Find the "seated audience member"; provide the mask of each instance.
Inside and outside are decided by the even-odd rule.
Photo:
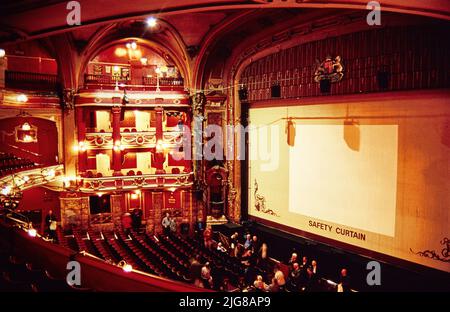
[[[284,291],[285,285],[286,283],[285,278],[283,273],[279,267],[280,266],[276,265],[274,271],[275,275],[274,276],[277,280],[277,281],[279,288],[280,291]]]
[[[227,252],[226,248],[223,246],[221,242],[219,242],[217,246],[217,251],[224,252],[224,253]]]
[[[279,287],[277,279],[275,277],[273,279],[272,277],[272,281],[271,284],[267,286],[267,291],[272,292],[277,292],[279,291]]]
[[[340,292],[350,292],[350,279],[345,268],[343,268],[340,273],[339,283],[338,284],[337,291]]]
[[[132,227],[132,219],[131,214],[127,212],[122,217],[122,229],[127,236],[129,234]]]
[[[265,291],[268,286],[263,280],[263,277],[260,275],[259,274],[253,284],[257,291]]]

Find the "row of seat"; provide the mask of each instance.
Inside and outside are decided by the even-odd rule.
[[[240,276],[244,274],[245,270],[245,266],[237,259],[229,255],[205,248],[200,242],[190,238],[175,234],[172,234],[168,236],[164,235],[141,234],[134,231],[126,234],[122,231],[117,231],[113,232],[103,231],[99,233],[91,230],[84,233],[77,231],[73,231],[73,237],[76,242],[76,249],[88,251],[98,257],[116,264],[123,260],[125,261],[136,269],[163,277],[189,283],[194,281],[190,271],[191,265],[191,259],[199,257],[201,263],[209,262],[222,272],[223,276],[228,278],[231,283],[237,285]]]
[[[2,176],[15,173],[16,172],[36,167],[36,164],[34,163],[30,160],[17,157],[12,154],[6,153],[8,154],[0,154],[0,176]]]
[[[46,269],[37,267],[31,264],[12,256],[10,256],[5,253],[0,253],[0,292],[87,292],[92,290],[69,285],[63,280],[54,278]]]

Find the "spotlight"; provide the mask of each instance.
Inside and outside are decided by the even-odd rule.
[[[30,176],[24,176],[23,179],[24,182],[28,182],[30,178],[28,177]]]
[[[5,57],[6,53],[7,52],[3,49],[0,49],[0,58],[1,58]]]
[[[137,46],[137,44],[134,40],[131,44],[131,48],[132,50],[136,50]]]
[[[151,28],[155,27],[157,24],[157,19],[153,17],[149,17],[146,21],[147,26]]]

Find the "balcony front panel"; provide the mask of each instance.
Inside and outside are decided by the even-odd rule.
[[[149,174],[129,176],[96,177],[92,178],[82,178],[78,190],[87,193],[94,193],[116,191],[126,191],[140,189],[183,188],[190,188],[193,184],[193,172],[188,173],[172,174]]]

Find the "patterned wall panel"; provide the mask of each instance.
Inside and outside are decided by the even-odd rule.
[[[450,41],[443,38],[450,38],[450,28],[415,25],[380,29],[365,31],[329,38],[319,41],[305,43],[276,53],[250,63],[243,72],[240,82],[248,87],[248,97],[250,101],[271,100],[270,86],[278,82],[281,87],[281,98],[297,98],[323,95],[320,91],[319,84],[314,81],[314,73],[316,69],[316,60],[323,61],[328,54],[332,57],[341,56],[344,69],[344,77],[340,82],[332,84],[330,95],[336,95],[398,90],[441,88],[450,87],[450,62],[448,56],[450,52]],[[387,88],[381,88],[378,83],[387,76]]]

